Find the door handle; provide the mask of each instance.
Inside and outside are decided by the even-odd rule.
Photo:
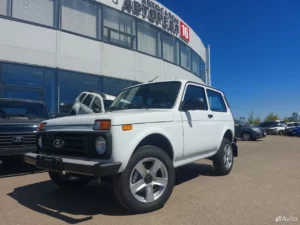
[[[210,119],[214,117],[212,116],[214,115],[210,114],[208,116]]]

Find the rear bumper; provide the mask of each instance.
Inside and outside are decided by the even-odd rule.
[[[121,166],[121,162],[110,163],[98,161],[91,161],[75,159],[67,158],[62,158],[55,156],[51,156],[39,154],[32,153],[28,153],[24,155],[24,161],[29,164],[37,166],[39,168],[51,171],[61,172],[64,171],[76,174],[80,174],[89,176],[98,177],[102,177],[109,176],[117,174]]]
[[[0,156],[16,156],[21,155],[19,156],[26,154],[24,153],[28,153],[35,152],[37,148],[36,148],[35,144],[34,146],[18,147],[19,146],[13,147],[4,147],[6,148],[2,147],[2,149],[0,146]]]

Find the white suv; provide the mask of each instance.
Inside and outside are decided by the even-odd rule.
[[[203,159],[208,159],[212,160],[216,174],[223,175],[229,174],[233,168],[234,158],[239,154],[235,141],[234,120],[229,106],[223,93],[213,88],[197,83],[184,80],[176,80],[141,84],[124,89],[115,100],[106,113],[100,114],[78,115],[75,119],[71,116],[44,121],[40,125],[37,137],[38,148],[37,153],[29,153],[24,156],[25,162],[47,170],[52,181],[59,186],[65,188],[73,188],[82,187],[93,179],[112,178],[114,191],[117,198],[124,207],[135,213],[144,213],[162,208],[171,195],[175,182],[175,168]]]
[[[115,98],[115,96],[110,95],[99,92],[91,91],[83,91],[75,100],[75,102],[70,112],[70,115],[86,114],[97,113],[104,113],[106,109],[110,106]]]

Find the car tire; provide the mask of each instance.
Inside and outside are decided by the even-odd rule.
[[[216,174],[221,176],[228,175],[231,171],[233,166],[234,160],[232,144],[227,138],[223,138],[221,145],[218,151],[214,157],[213,158],[213,164]]]
[[[76,189],[81,188],[87,185],[93,178],[91,177],[79,175],[73,176],[69,174],[65,174],[65,175],[61,173],[50,171],[49,172],[49,176],[54,183],[58,186],[62,188],[69,189]],[[74,178],[71,178],[72,177]]]
[[[279,132],[278,130],[278,135],[282,136],[283,135],[283,131],[281,129]]]
[[[162,208],[171,195],[175,184],[175,170],[171,158],[160,148],[153,146],[142,146],[132,156],[129,161],[126,168],[122,173],[115,176],[113,186],[116,197],[122,206],[131,212],[137,214],[151,212]],[[153,174],[150,174],[151,170]]]
[[[248,132],[244,132],[242,135],[242,139],[245,141],[250,141],[252,138],[251,134]]]

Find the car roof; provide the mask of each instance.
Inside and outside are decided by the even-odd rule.
[[[35,103],[46,104],[42,101],[34,100],[25,99],[15,98],[0,98],[0,101],[10,101],[25,102]]]
[[[108,100],[113,100],[117,97],[112,95],[111,95],[98,91],[89,90],[82,92],[80,95],[83,93],[91,94],[95,94],[100,95],[103,99]]]
[[[125,88],[122,90],[125,90],[129,88],[137,86],[146,85],[152,83],[152,84],[159,83],[175,82],[177,82],[175,81],[180,82],[185,85],[186,84],[188,83],[200,85],[206,87],[220,92],[222,93],[224,92],[219,89],[215,88],[211,86],[209,86],[203,83],[189,80],[185,79],[176,79],[172,80],[167,80],[155,81],[151,81],[142,83]]]

